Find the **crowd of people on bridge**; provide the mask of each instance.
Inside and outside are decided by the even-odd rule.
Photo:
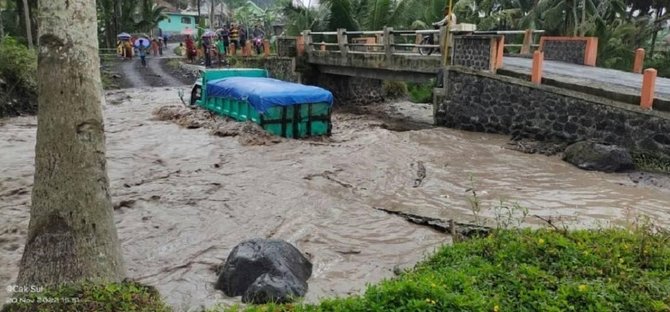
[[[199,46],[194,37],[187,34],[183,44],[180,44],[180,49],[185,49],[184,53],[189,62],[195,63],[200,54],[204,59],[204,65],[208,67],[212,66],[212,60],[217,58],[219,66],[226,64],[226,57],[236,55],[246,47],[249,40],[246,28],[242,24],[233,23],[226,25],[214,32],[205,32],[201,38]],[[252,37],[251,43],[253,48],[257,54],[261,54],[265,33],[259,25],[255,25],[251,33]]]

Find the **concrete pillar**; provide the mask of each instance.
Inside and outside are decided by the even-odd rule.
[[[345,58],[347,54],[348,50],[348,44],[347,46],[348,41],[346,33],[346,30],[342,28],[338,28],[340,29],[337,29],[337,41],[342,57]]]
[[[268,57],[270,54],[270,41],[268,39],[264,39],[263,42],[264,57]]]
[[[505,42],[504,41],[504,36],[500,36],[496,43],[497,47],[496,64],[495,68],[496,70],[502,68],[503,64],[503,59]]]
[[[530,54],[530,53],[532,46],[533,32],[531,29],[527,29],[524,34],[523,44],[522,45],[521,49],[520,54]]]
[[[296,37],[296,55],[300,57],[304,55],[305,51],[305,43],[304,36],[300,36]]]
[[[540,85],[542,80],[542,74],[543,68],[542,70],[543,65],[544,53],[539,51],[535,51],[533,55],[532,69],[531,80],[534,84]]]
[[[253,48],[252,45],[251,41],[247,40],[244,46],[244,56],[251,56],[251,52]]]
[[[642,86],[641,91],[641,99],[640,106],[645,109],[652,109],[655,92],[655,84],[657,73],[656,69],[650,68],[644,70]]]
[[[642,69],[644,64],[645,52],[645,50],[641,48],[637,48],[639,49],[636,49],[635,54],[633,70],[634,73],[642,73]]]
[[[313,52],[312,40],[311,35],[309,30],[305,30],[303,33],[303,38],[304,48],[306,53],[309,54]]]

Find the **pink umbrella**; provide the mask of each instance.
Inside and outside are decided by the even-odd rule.
[[[193,35],[193,30],[187,27],[180,33],[183,35]]]

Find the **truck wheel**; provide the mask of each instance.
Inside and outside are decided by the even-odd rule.
[[[191,93],[190,104],[191,106],[195,106],[196,105],[196,101],[201,99],[201,87],[199,86],[194,86]]]

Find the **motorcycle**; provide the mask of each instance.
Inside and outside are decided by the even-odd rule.
[[[440,52],[440,48],[424,47],[420,47],[418,50],[421,55],[430,55],[434,52],[436,51]],[[421,42],[421,45],[434,45],[434,34],[428,34],[423,37],[423,38]],[[437,25],[433,25],[434,29],[438,30],[441,27]]]
[[[257,55],[259,55],[262,53],[263,47],[263,41],[262,37],[255,37],[253,40],[253,45],[256,51]]]

